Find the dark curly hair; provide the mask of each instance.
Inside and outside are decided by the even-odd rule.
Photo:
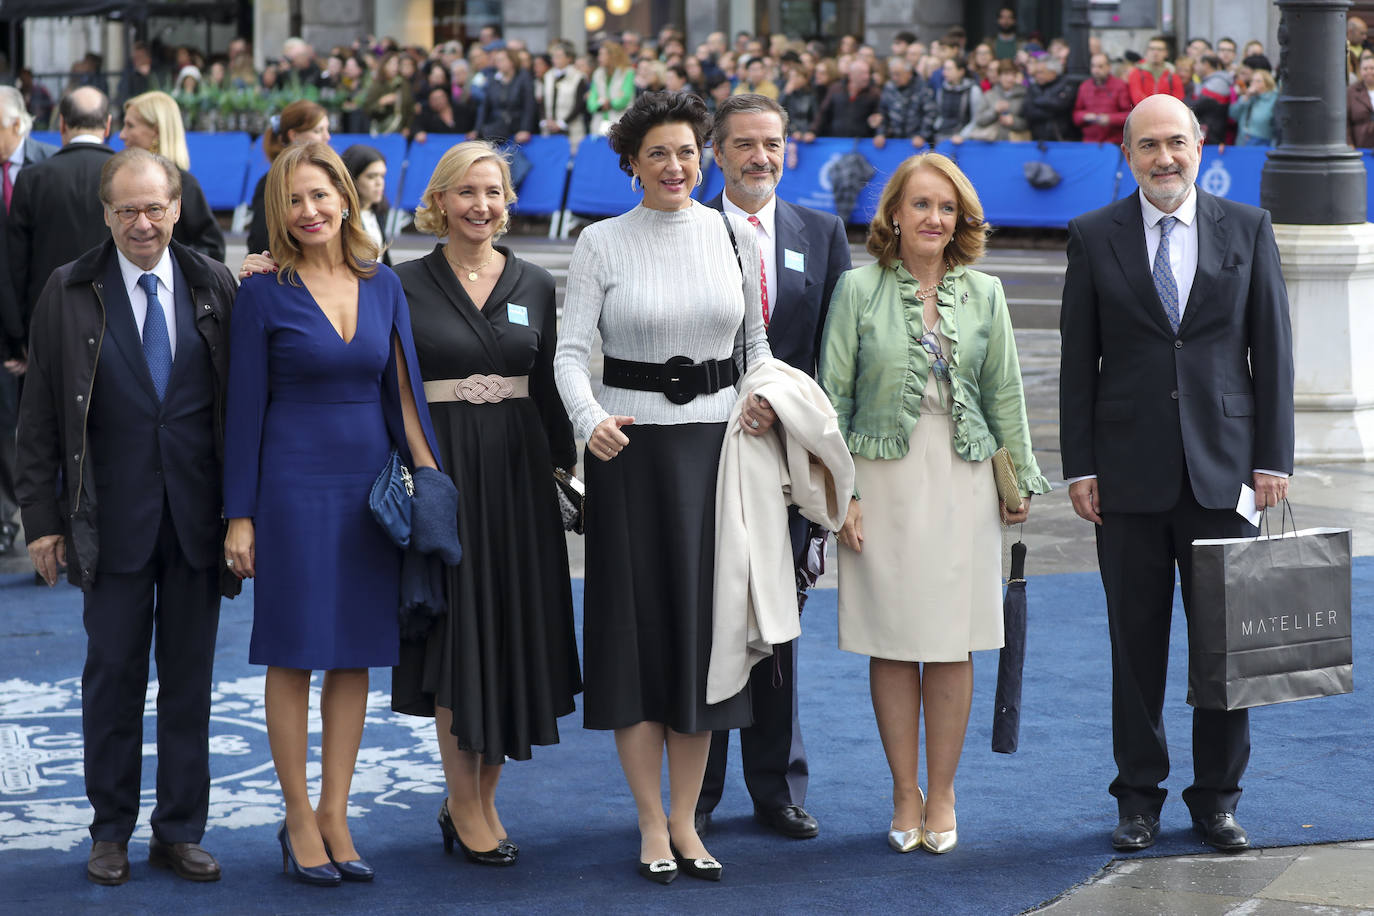
[[[620,167],[628,175],[634,174],[630,159],[638,154],[648,132],[657,126],[677,123],[686,124],[693,130],[699,155],[703,149],[712,125],[712,119],[703,101],[694,94],[682,92],[651,91],[640,95],[611,128],[608,137],[610,148],[618,154]]]

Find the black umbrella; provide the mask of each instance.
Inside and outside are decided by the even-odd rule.
[[[1000,652],[991,745],[993,752],[1011,754],[1018,749],[1020,712],[1027,623],[1027,607],[1025,573],[1026,545],[1019,540],[1011,548],[1011,572],[1004,600],[1004,645]]]

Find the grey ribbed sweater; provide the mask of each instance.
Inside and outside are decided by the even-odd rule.
[[[591,225],[582,231],[572,255],[554,368],[557,385],[578,437],[586,440],[598,424],[611,415],[633,416],[637,424],[672,424],[727,421],[737,395],[734,387],[697,397],[684,406],[671,403],[663,394],[604,386],[594,394],[587,365],[597,331],[601,333],[603,354],[627,360],[660,363],[680,354],[697,361],[741,357],[747,347],[749,366],[770,356],[760,305],[758,242],[752,226],[731,216],[746,276],[742,285],[740,270],[719,212],[695,201],[681,211],[657,211],[641,205],[623,215]]]

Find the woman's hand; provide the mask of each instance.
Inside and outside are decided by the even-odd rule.
[[[277,263],[273,260],[269,252],[265,250],[260,254],[249,253],[245,256],[238,273],[240,280],[245,279],[255,273],[265,274],[276,271],[278,267]]]
[[[629,438],[621,431],[621,427],[633,424],[635,418],[623,416],[610,416],[597,425],[587,443],[588,450],[601,461],[609,461],[618,455],[629,443]]]
[[[740,415],[740,424],[744,433],[754,436],[762,436],[768,433],[778,417],[766,399],[755,393],[751,393],[746,399]]]
[[[1022,500],[1022,505],[1020,510],[1014,513],[1009,511],[1004,501],[999,501],[1003,526],[1008,526],[1025,522],[1028,518],[1031,496],[1024,496]]]
[[[858,553],[862,552],[863,535],[862,530],[862,511],[859,499],[851,497],[845,520],[838,534],[839,543]]]
[[[224,546],[226,565],[229,570],[240,579],[252,578],[255,574],[255,532],[252,518],[236,518],[229,520]]]

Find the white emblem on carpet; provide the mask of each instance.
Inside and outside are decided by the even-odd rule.
[[[88,841],[91,810],[85,796],[79,676],[49,683],[12,679],[0,681],[0,851],[24,849],[70,850]],[[283,809],[266,737],[262,675],[219,682],[212,695],[210,748],[212,781],[208,830],[257,828],[281,822]],[[408,793],[439,797],[445,792],[432,720],[392,713],[388,694],[373,690],[369,696],[367,722],[351,789],[350,816],[361,816],[374,806],[410,807]],[[155,803],[157,682],[148,687],[144,716],[142,802],[135,839],[149,838],[148,819]],[[312,795],[318,796],[319,674],[312,683],[312,758],[308,771]]]

